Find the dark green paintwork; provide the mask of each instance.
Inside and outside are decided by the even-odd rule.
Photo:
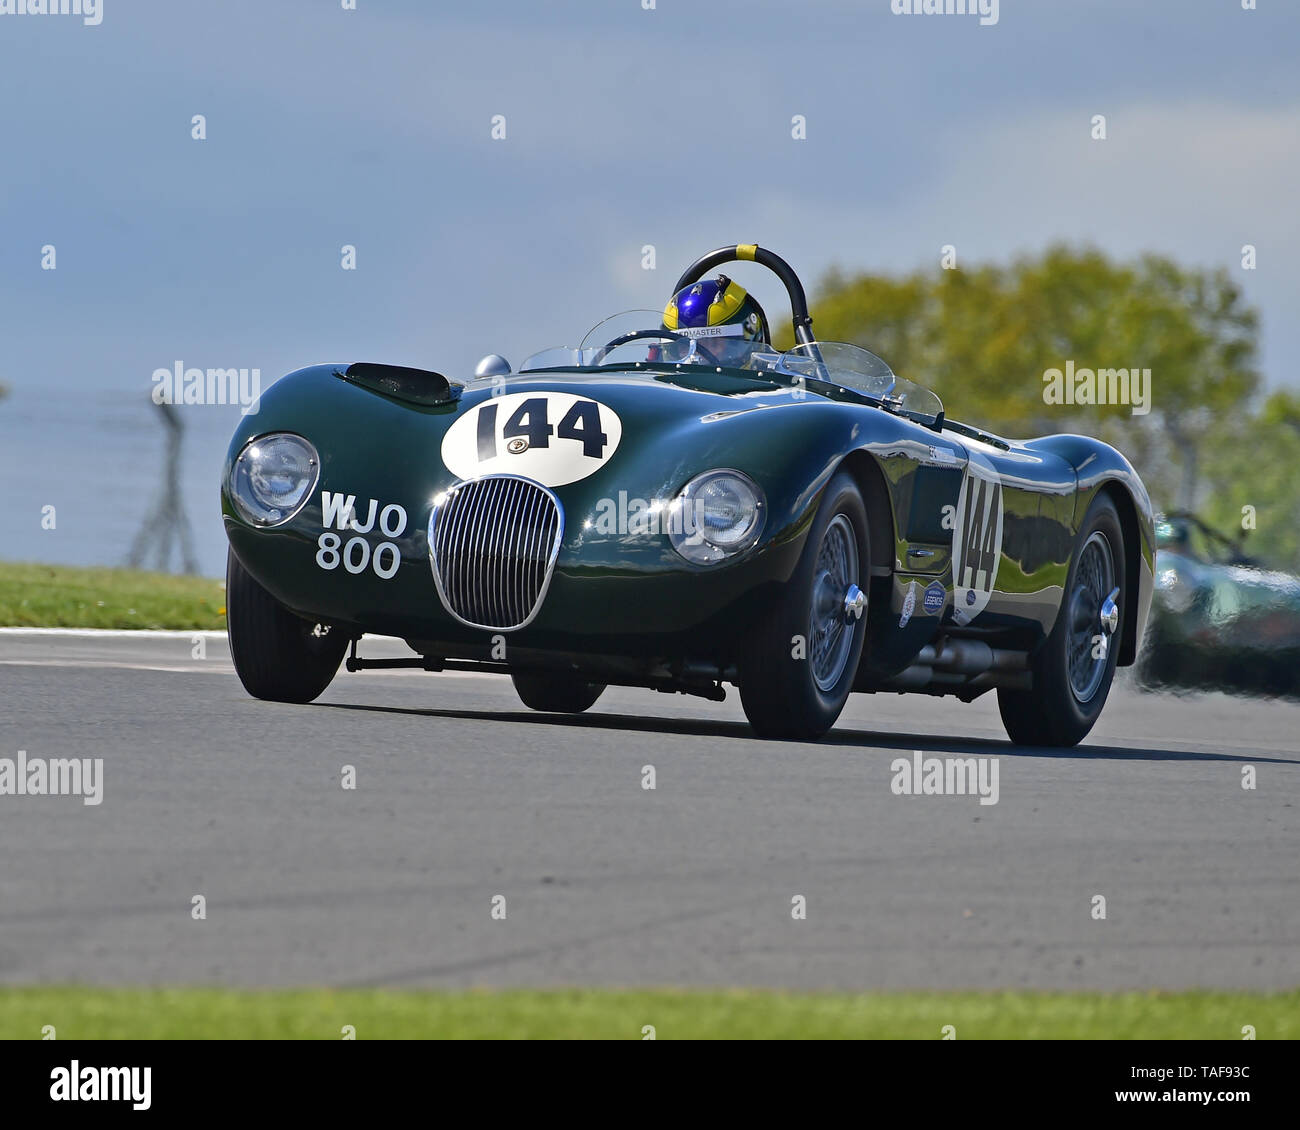
[[[623,441],[609,462],[587,479],[555,489],[568,519],[553,581],[536,620],[510,635],[512,647],[617,655],[701,659],[724,667],[734,659],[734,641],[794,569],[823,487],[842,464],[857,476],[875,513],[868,656],[860,688],[900,669],[936,634],[942,618],[916,611],[905,628],[897,626],[908,582],[950,584],[951,533],[936,525],[935,505],[956,505],[968,443],[954,431],[936,431],[844,395],[838,399],[757,380],[736,371],[722,373],[570,370],[508,376],[504,391],[557,390],[593,397],[618,412],[623,424]],[[244,418],[232,441],[226,468],[250,438],[282,430],[310,438],[322,456],[321,481],[309,505],[285,527],[254,530],[237,517],[223,488],[223,506],[230,543],[245,568],[280,601],[301,614],[365,631],[416,640],[427,653],[477,655],[491,634],[461,625],[443,609],[432,579],[426,535],[433,499],[456,480],[441,460],[441,438],[454,419],[492,393],[489,380],[469,381],[456,404],[422,408],[338,379],[339,366],[316,366],[291,373],[265,392],[257,414]],[[998,588],[970,632],[997,633],[1031,646],[1055,620],[1077,526],[1098,489],[1114,491],[1125,523],[1133,593],[1120,662],[1130,663],[1151,596],[1153,541],[1150,503],[1136,473],[1117,451],[1085,437],[1056,436],[1000,450],[979,447],[1003,479],[1006,516]],[[760,543],[739,561],[714,567],[691,566],[676,554],[665,535],[599,535],[583,526],[602,498],[672,499],[695,474],[714,467],[739,468],[763,487],[769,511]],[[316,566],[322,490],[356,495],[361,513],[372,499],[405,507],[410,520],[398,543],[402,564],[392,580]],[[958,462],[917,473],[931,446],[950,450]]]

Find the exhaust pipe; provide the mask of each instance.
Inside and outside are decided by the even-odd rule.
[[[983,641],[945,638],[920,650],[912,664],[888,680],[887,685],[892,689],[913,691],[933,687],[950,687],[954,690],[982,690],[1000,686],[1029,689],[1031,684],[1027,653],[1011,649],[995,648]]]

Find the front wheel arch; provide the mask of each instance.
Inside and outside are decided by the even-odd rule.
[[[897,541],[893,509],[884,475],[874,457],[864,450],[849,452],[836,468],[836,473],[843,471],[852,476],[862,495],[867,514],[870,554],[871,577],[893,574]]]
[[[759,737],[815,740],[833,726],[853,689],[865,642],[869,595],[859,590],[856,614],[851,609],[848,596],[868,580],[871,557],[869,524],[861,491],[851,474],[837,471],[820,494],[812,523],[792,577],[775,592],[769,606],[760,611],[746,632],[737,657],[738,684],[744,712]],[[815,666],[838,651],[844,652],[822,682]],[[818,638],[818,625],[829,628],[827,634]],[[835,612],[842,598],[843,621]],[[818,651],[823,642],[829,651]]]

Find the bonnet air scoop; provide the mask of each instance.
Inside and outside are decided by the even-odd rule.
[[[441,374],[427,370],[374,363],[353,363],[345,370],[335,370],[335,375],[344,380],[375,392],[417,405],[430,406],[449,404],[459,399],[463,386],[451,382]]]

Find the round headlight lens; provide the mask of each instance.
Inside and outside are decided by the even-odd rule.
[[[751,547],[761,533],[765,506],[761,490],[749,477],[736,470],[721,469],[707,472],[689,481],[672,505],[669,524],[670,540],[679,554],[696,564],[710,564],[722,561]]]
[[[272,526],[286,522],[296,515],[310,497],[319,478],[320,462],[315,448],[302,437],[287,433],[278,433],[257,438],[245,446],[235,461],[230,475],[230,494],[237,510],[248,521],[260,526]]]

